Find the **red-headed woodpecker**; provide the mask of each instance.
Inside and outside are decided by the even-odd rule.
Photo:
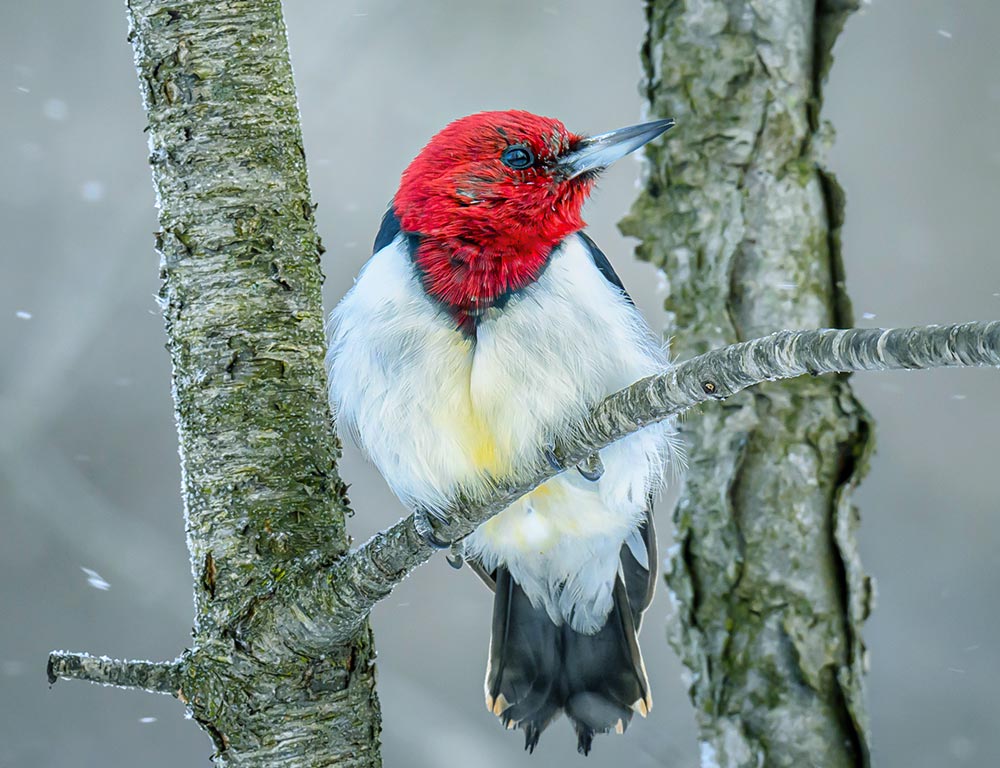
[[[611,392],[668,367],[661,345],[637,310],[605,256],[582,230],[581,209],[602,169],[670,129],[673,120],[659,120],[588,138],[568,131],[561,122],[522,111],[484,112],[454,121],[434,137],[406,169],[376,239],[373,255],[331,317],[330,396],[341,430],[352,433],[403,503],[419,513],[434,544],[434,517],[445,517],[458,488],[470,495],[535,458]],[[661,422],[607,447],[585,464],[560,473],[488,521],[459,545],[463,556],[495,591],[493,623],[485,687],[487,707],[509,728],[524,728],[527,748],[533,750],[543,729],[562,711],[573,721],[581,753],[589,752],[594,733],[626,730],[634,711],[645,716],[652,702],[636,636],[654,589],[656,562],[651,506],[667,464],[679,465],[674,424]]]

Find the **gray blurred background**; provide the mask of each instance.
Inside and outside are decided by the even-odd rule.
[[[8,0],[0,6],[0,352],[0,767],[207,765],[211,745],[173,699],[64,682],[49,691],[44,672],[46,653],[53,647],[155,659],[171,658],[188,643],[192,606],[182,523],[168,359],[154,295],[159,285],[151,234],[156,228],[142,113],[121,1]],[[576,132],[601,132],[639,119],[637,50],[644,32],[641,3],[553,0],[500,3],[287,0],[287,15],[319,226],[326,245],[327,307],[335,304],[364,260],[399,173],[432,133],[457,116],[484,109],[520,107],[559,117]],[[855,385],[878,421],[879,451],[858,499],[863,510],[862,545],[867,567],[878,579],[879,605],[865,632],[872,663],[869,685],[876,757],[882,768],[1000,765],[1000,511],[996,497],[1000,443],[1000,380],[992,370],[859,375]],[[851,19],[838,45],[824,113],[839,130],[831,162],[849,192],[845,246],[849,285],[860,325],[898,325],[1000,318],[1000,260],[994,234],[1000,205],[1000,5],[994,0],[874,0]],[[625,738],[603,737],[585,764],[564,721],[550,729],[532,759],[521,753],[521,735],[505,734],[481,703],[491,601],[477,581],[436,559],[411,578],[375,611],[387,766],[697,766],[697,744],[678,664],[664,641],[668,604],[661,589],[642,636],[657,705],[648,721],[636,721]],[[663,323],[657,273],[630,258],[631,245],[614,228],[634,196],[638,164],[622,163],[607,175],[586,211],[592,231],[653,323]],[[350,528],[361,539],[404,512],[373,470],[351,451],[341,465],[357,511]],[[661,532],[668,528],[669,510],[660,509]]]

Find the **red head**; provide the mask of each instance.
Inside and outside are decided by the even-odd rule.
[[[420,236],[420,242],[415,259],[429,293],[452,309],[463,323],[491,306],[499,297],[527,285],[539,275],[554,247],[567,236],[585,226],[580,212],[599,172],[610,163],[665,131],[673,121],[659,121],[588,139],[568,131],[560,121],[517,110],[478,113],[453,122],[436,135],[406,169],[393,203],[403,230]]]

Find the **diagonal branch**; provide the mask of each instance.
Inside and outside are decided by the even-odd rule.
[[[707,400],[722,400],[758,383],[810,374],[980,366],[1000,367],[1000,321],[897,329],[866,329],[787,331],[717,349],[677,365],[665,373],[638,381],[604,400],[584,423],[555,447],[565,466],[573,466],[600,449],[648,425],[683,413]],[[341,642],[356,632],[374,604],[383,598],[416,567],[429,559],[435,550],[422,540],[412,515],[376,535],[318,577],[309,589],[296,589],[295,602],[311,616],[321,606],[337,606],[337,621],[316,628],[322,636],[297,638],[309,643]],[[477,526],[556,474],[542,455],[515,477],[498,479],[487,491],[458,497],[449,524],[436,532],[442,539],[457,540],[471,533]]]
[[[81,680],[104,685],[136,689],[177,696],[181,686],[182,670],[180,660],[168,662],[156,662],[136,660],[119,660],[104,656],[96,657],[86,653],[73,653],[62,651],[53,651],[49,657],[47,668],[49,683],[53,684],[60,678]]]

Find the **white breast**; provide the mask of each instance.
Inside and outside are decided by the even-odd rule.
[[[557,251],[539,279],[479,322],[475,342],[458,331],[452,318],[424,293],[401,237],[374,255],[331,317],[330,396],[341,428],[350,430],[406,505],[443,512],[457,487],[474,488],[489,474],[501,475],[537,453],[551,438],[581,419],[604,396],[667,366],[661,349],[639,313],[598,271],[581,239],[573,235]],[[534,603],[544,603],[555,621],[570,620],[579,631],[596,631],[610,607],[613,581],[621,543],[644,517],[647,494],[656,487],[674,448],[672,423],[648,428],[601,451],[606,473],[594,484],[572,470],[554,478],[479,528],[466,542],[467,552],[480,558],[488,569],[503,562]]]

